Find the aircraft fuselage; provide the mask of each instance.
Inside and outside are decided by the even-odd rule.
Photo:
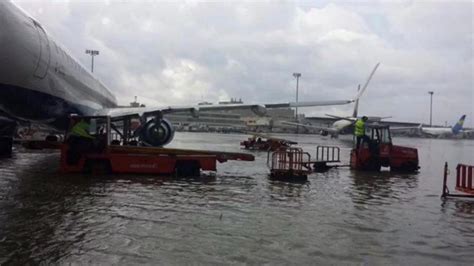
[[[67,124],[67,118],[69,114],[74,113],[82,115],[91,115],[98,109],[117,107],[115,96],[97,79],[48,35],[43,27],[36,21],[10,2],[1,1],[0,7],[0,110],[12,117],[17,119],[45,123],[58,128],[65,128]]]

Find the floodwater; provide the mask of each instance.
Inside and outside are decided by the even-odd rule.
[[[473,164],[474,141],[401,138],[394,138],[397,144],[416,147],[419,151],[421,171],[417,174],[359,173],[345,168],[333,169],[326,173],[310,175],[307,183],[292,183],[272,181],[267,178],[266,153],[256,151],[256,162],[229,162],[219,165],[217,173],[197,179],[178,179],[167,177],[139,176],[113,176],[61,175],[57,174],[59,154],[49,151],[28,151],[17,149],[13,158],[0,161],[0,264],[76,263],[80,264],[238,264],[295,264],[370,265],[393,264],[426,265],[472,265],[474,246],[474,200],[462,199],[440,199],[444,161],[448,161],[452,174],[457,163]],[[248,136],[198,133],[177,133],[173,147],[241,151],[237,144]],[[314,155],[316,145],[338,145],[346,163],[351,144],[340,140],[332,140],[310,135],[286,135],[285,137],[298,141],[304,149]],[[452,175],[449,186],[453,191],[454,181]]]

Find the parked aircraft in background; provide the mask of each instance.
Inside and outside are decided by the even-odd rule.
[[[424,134],[437,137],[447,137],[465,134],[468,133],[474,133],[474,130],[465,130],[463,127],[464,122],[466,117],[466,115],[462,115],[458,121],[454,126],[450,127],[424,127],[421,125],[418,127],[394,127],[390,129],[393,131],[401,131],[417,129],[422,134]]]
[[[140,140],[143,144],[153,146],[163,146],[170,142],[174,135],[174,130],[170,122],[162,118],[163,114],[174,112],[190,112],[195,115],[200,111],[243,109],[249,109],[259,115],[265,114],[266,108],[301,107],[349,104],[357,100],[363,92],[365,88],[360,91],[354,99],[346,100],[278,103],[274,104],[239,104],[153,107],[135,107],[119,108],[116,98],[111,91],[59,45],[46,31],[41,24],[12,3],[8,1],[0,1],[0,113],[11,120],[35,122],[48,125],[58,129],[67,129],[70,114],[103,116],[107,115],[113,117],[136,114],[142,116],[144,123],[139,133]]]

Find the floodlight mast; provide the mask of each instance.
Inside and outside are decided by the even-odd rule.
[[[293,75],[296,79],[296,103],[298,106],[298,93],[299,81],[300,76],[301,78],[301,73],[293,73]],[[298,107],[296,106],[295,114],[296,118],[296,122],[299,123],[298,118]],[[297,125],[296,129],[296,133],[298,134],[299,128]]]
[[[430,94],[430,127],[432,127],[432,102],[434,91],[428,91],[428,94]]]
[[[94,57],[97,55],[99,55],[99,51],[97,50],[91,50],[87,49],[85,52],[86,54],[90,54],[92,59],[91,60],[91,71],[93,74],[94,68]]]

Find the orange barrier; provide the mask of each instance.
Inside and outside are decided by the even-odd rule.
[[[458,164],[456,170],[457,174],[456,175],[456,190],[466,193],[474,195],[473,176],[473,170],[474,166],[462,164]]]
[[[447,185],[447,180],[449,173],[448,165],[446,161],[444,168],[443,186],[442,193],[442,198],[449,197],[457,197],[470,198],[474,198],[473,174],[473,170],[474,166],[462,164],[458,164],[456,168],[456,185],[455,189],[462,192],[467,194],[451,194]]]

